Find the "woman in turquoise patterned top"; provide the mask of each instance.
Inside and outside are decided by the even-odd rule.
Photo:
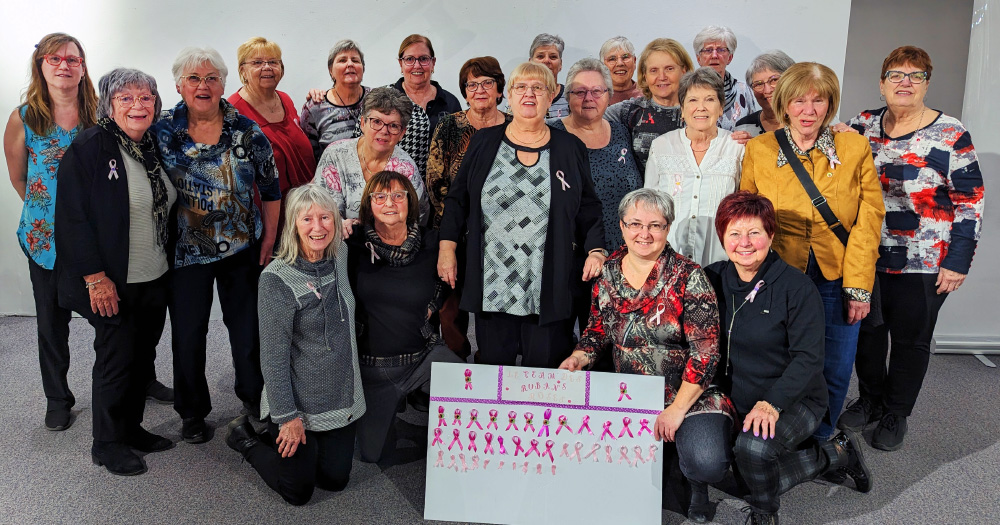
[[[31,79],[22,104],[11,113],[4,135],[4,150],[12,185],[24,202],[17,234],[20,245],[27,256],[37,316],[39,355],[43,387],[47,400],[45,427],[50,430],[65,430],[71,423],[70,410],[76,401],[66,382],[70,356],[68,344],[70,311],[59,307],[56,292],[54,226],[57,168],[65,150],[79,131],[95,124],[97,96],[85,65],[85,57],[82,46],[77,39],[62,33],[45,35],[35,47],[31,63]]]

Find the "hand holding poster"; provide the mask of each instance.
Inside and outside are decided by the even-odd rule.
[[[663,405],[664,381],[663,377],[501,366],[434,363],[432,370],[424,519],[519,524],[546,523],[657,523],[661,522],[662,444],[654,440],[651,429]]]

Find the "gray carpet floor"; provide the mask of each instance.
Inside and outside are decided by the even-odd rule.
[[[420,458],[427,415],[410,410],[402,414],[401,451],[395,465],[381,467],[355,461],[350,484],[341,494],[318,490],[308,506],[287,506],[224,441],[225,424],[239,414],[240,403],[232,392],[233,374],[226,333],[221,322],[213,322],[209,334],[208,376],[215,407],[208,420],[219,429],[214,439],[199,446],[181,442],[172,450],[145,456],[150,472],[132,479],[113,476],[91,463],[90,369],[93,363],[92,330],[83,320],[73,320],[71,339],[73,359],[68,380],[77,398],[74,426],[63,432],[47,432],[42,425],[45,403],[39,380],[34,317],[9,317],[0,319],[0,395],[3,424],[0,431],[0,523],[320,523],[410,524],[423,522],[424,464]],[[923,523],[1000,524],[1000,413],[996,406],[1000,393],[1000,369],[987,368],[971,356],[935,355],[903,449],[889,454],[866,447],[865,452],[874,473],[874,489],[867,495],[823,482],[810,482],[795,488],[783,497],[781,515],[783,524],[918,524]],[[180,442],[180,422],[172,407],[149,403],[145,415],[145,428]],[[717,523],[743,523],[742,501],[713,487]],[[159,347],[158,377],[167,384],[172,383],[168,328]],[[664,510],[663,524],[685,523],[683,515]]]

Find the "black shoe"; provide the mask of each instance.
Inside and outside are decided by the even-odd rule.
[[[172,441],[164,437],[151,433],[140,427],[132,431],[130,436],[126,438],[125,443],[132,448],[145,453],[150,453],[164,451],[172,448],[176,445]]]
[[[242,413],[255,420],[255,421],[261,422],[260,411],[260,403],[243,402],[243,408]]]
[[[245,416],[241,416],[231,422],[228,426],[228,432],[226,438],[227,445],[232,449],[238,452],[245,458],[250,450],[261,442],[256,432]]]
[[[204,419],[200,417],[194,417],[192,418],[186,418],[182,420],[182,437],[185,442],[193,444],[205,443],[211,439],[210,431]]]
[[[708,496],[708,488],[707,484],[694,481],[691,481],[691,494],[690,503],[688,509],[688,518],[695,523],[707,523],[710,519],[709,515],[712,509]]]
[[[748,506],[742,509],[743,512],[748,513],[746,518],[745,525],[779,525],[778,515],[775,513],[765,513],[754,511],[752,507]]]
[[[56,409],[54,410],[47,410],[45,417],[45,428],[50,431],[62,431],[67,429],[72,425],[73,421],[70,410],[68,409]]]
[[[164,385],[157,380],[153,380],[146,388],[146,399],[162,404],[174,404],[174,390]]]
[[[143,474],[148,470],[144,461],[138,456],[126,445],[119,442],[94,440],[92,447],[92,460],[95,465],[103,466],[112,474],[123,476],[129,476]]]
[[[844,430],[832,439],[840,458],[837,470],[852,478],[858,491],[865,494],[871,490],[871,472],[862,453],[862,439],[857,433],[851,430]]]
[[[820,479],[821,479],[835,485],[840,485],[844,483],[847,479],[847,475],[838,469],[829,470],[820,475]]]
[[[840,416],[837,423],[837,427],[842,430],[850,429],[860,433],[866,426],[879,420],[882,416],[883,410],[881,404],[864,397],[859,397],[850,403]]]
[[[907,424],[906,417],[900,416],[887,412],[882,417],[872,436],[872,446],[878,449],[888,451],[895,451],[900,449],[903,445],[903,441],[907,431]]]

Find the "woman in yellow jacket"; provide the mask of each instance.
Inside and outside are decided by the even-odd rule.
[[[828,413],[814,435],[819,439],[827,439],[832,435],[848,389],[856,352],[860,323],[869,313],[884,210],[881,189],[868,141],[853,133],[833,133],[829,127],[839,105],[839,83],[835,72],[820,64],[805,62],[793,65],[780,77],[773,98],[775,113],[784,128],[755,137],[746,144],[741,189],[757,192],[769,198],[776,208],[778,226],[772,247],[788,264],[804,272],[813,279],[824,301],[826,320],[825,375],[829,396]],[[787,137],[788,145],[823,198],[811,199],[778,142],[782,136]],[[837,222],[832,229],[821,213],[824,198]]]

